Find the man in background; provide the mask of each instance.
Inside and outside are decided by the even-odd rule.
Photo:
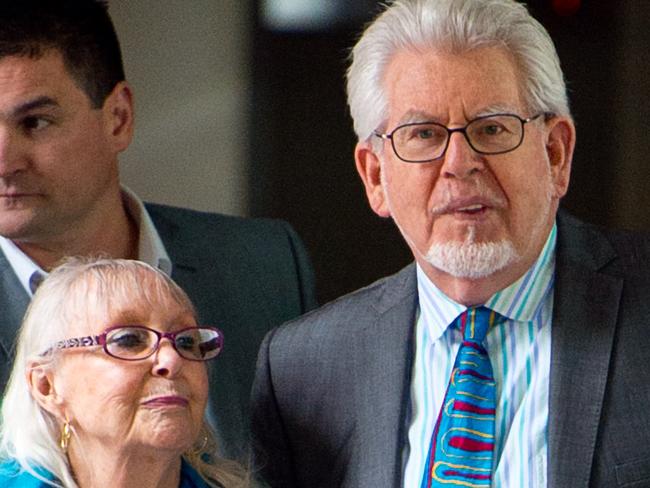
[[[0,237],[0,384],[4,387],[10,367],[16,333],[38,279],[67,255],[101,255],[142,260],[167,272],[188,294],[196,306],[200,323],[221,328],[225,336],[225,352],[210,366],[210,420],[216,427],[227,453],[236,453],[247,445],[247,407],[257,349],[266,330],[315,306],[312,270],[303,245],[289,225],[279,221],[243,219],[143,203],[134,193],[119,183],[118,156],[131,143],[134,119],[132,93],[125,79],[119,44],[104,1],[95,0],[31,1],[5,2],[0,7]]]
[[[353,50],[348,77],[348,99],[358,140],[354,157],[371,207],[380,217],[393,218],[416,261],[405,269],[269,333],[261,348],[253,394],[253,430],[258,464],[271,486],[316,488],[435,487],[577,487],[648,486],[650,468],[650,386],[649,349],[650,243],[647,237],[608,231],[583,223],[557,209],[568,188],[575,135],[560,64],[550,36],[522,5],[514,0],[396,0],[367,29]]]

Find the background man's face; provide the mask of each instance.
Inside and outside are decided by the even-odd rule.
[[[477,243],[510,243],[516,252],[516,263],[532,264],[544,243],[553,222],[559,198],[565,193],[568,179],[569,164],[562,171],[551,166],[548,149],[550,126],[541,118],[526,125],[524,141],[520,147],[509,153],[489,156],[478,154],[471,149],[462,134],[452,134],[445,156],[432,162],[420,164],[406,163],[397,158],[389,144],[384,144],[384,153],[376,156],[381,162],[381,177],[383,197],[373,207],[378,214],[392,216],[404,235],[416,258],[427,268],[424,257],[435,244],[453,244],[461,247]],[[510,112],[525,118],[537,115],[526,111],[520,90],[515,65],[506,52],[496,48],[483,48],[461,55],[451,55],[431,50],[398,52],[385,72],[384,84],[389,110],[386,132],[406,122],[433,121],[451,127],[462,127],[475,117],[491,113]]]
[[[109,189],[113,191],[118,182],[117,153],[111,142],[111,115],[102,109],[92,109],[91,102],[66,71],[61,55],[56,51],[50,51],[38,59],[13,56],[0,58],[0,234],[11,239],[28,242],[51,239],[64,234],[93,216]]]

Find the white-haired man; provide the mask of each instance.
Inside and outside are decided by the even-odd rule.
[[[431,487],[435,486],[606,487],[648,482],[650,465],[650,416],[641,406],[650,400],[645,296],[650,292],[647,240],[586,225],[557,210],[568,188],[575,133],[557,54],[548,33],[514,0],[397,0],[369,26],[356,46],[348,76],[348,99],[358,139],[354,157],[371,206],[378,215],[394,219],[416,260],[411,266],[270,333],[262,344],[253,394],[253,419],[257,461],[272,487]]]

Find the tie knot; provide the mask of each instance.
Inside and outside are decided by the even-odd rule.
[[[463,335],[464,340],[478,343],[482,343],[490,327],[496,321],[497,313],[485,307],[469,308],[458,317],[458,325]]]

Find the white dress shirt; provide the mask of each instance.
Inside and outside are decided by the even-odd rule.
[[[490,298],[484,305],[508,319],[489,330],[485,343],[497,383],[496,433],[492,487],[531,488],[546,488],[547,440],[551,331],[551,317],[553,306],[553,287],[557,230],[554,226],[540,255],[533,265],[519,280]],[[417,271],[419,308],[415,330],[415,351],[410,400],[410,418],[408,422],[408,444],[405,451],[404,488],[420,488],[432,434],[445,393],[462,336],[459,330],[449,326],[466,307],[452,300],[441,292],[418,266]]]

